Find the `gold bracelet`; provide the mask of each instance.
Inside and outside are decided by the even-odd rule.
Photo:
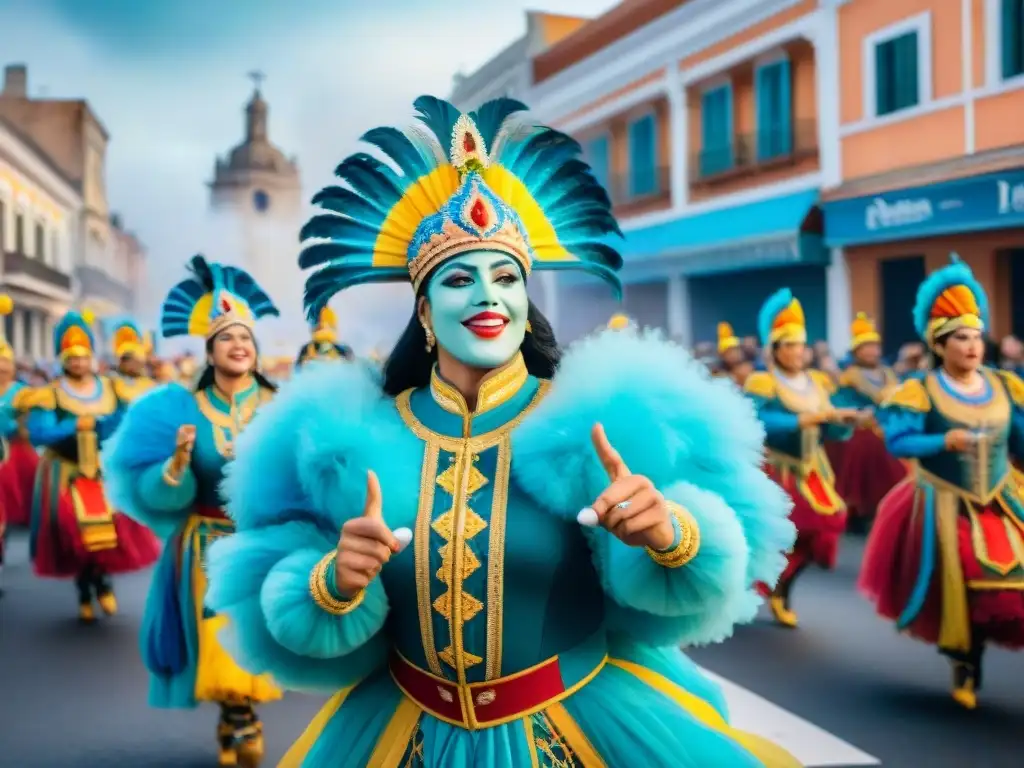
[[[674,502],[666,501],[669,511],[679,526],[680,532],[680,540],[678,544],[667,551],[661,552],[646,546],[647,553],[655,563],[667,568],[679,568],[689,563],[698,554],[700,546],[700,533],[698,524],[689,511]]]
[[[173,464],[173,457],[165,462],[163,473],[163,480],[168,486],[175,487],[180,486],[184,473],[182,473],[177,476],[176,477],[172,470]]]
[[[335,598],[331,593],[327,581],[327,574],[329,567],[334,561],[336,556],[336,552],[330,552],[320,560],[310,573],[309,590],[314,602],[327,613],[338,616],[346,614],[354,610],[363,602],[365,595],[365,590],[361,590],[349,600],[342,600]]]

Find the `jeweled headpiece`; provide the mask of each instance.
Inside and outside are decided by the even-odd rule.
[[[5,323],[0,323],[0,357],[13,361],[15,357],[13,348],[6,338],[5,329]],[[0,294],[0,316],[5,317],[13,312],[14,304],[10,296],[6,294]]]
[[[762,345],[766,347],[776,343],[793,342],[806,342],[807,338],[805,318],[801,303],[792,295],[790,288],[782,288],[770,296],[761,307],[758,319],[758,327]]]
[[[950,264],[932,273],[918,288],[913,313],[916,329],[920,337],[930,348],[934,348],[937,339],[964,327],[984,331],[989,321],[989,307],[986,293],[974,277],[969,267],[959,259],[958,254],[952,253]]]
[[[632,321],[628,315],[621,313],[615,313],[609,320],[606,327],[611,330],[621,331],[630,327]]]
[[[397,169],[365,153],[357,153],[344,160],[335,171],[348,187],[326,187],[312,201],[328,212],[313,217],[302,229],[300,238],[324,240],[304,248],[299,260],[301,268],[318,270],[307,279],[305,300],[307,316],[315,319],[333,294],[351,285],[376,282],[411,282],[416,292],[436,266],[455,255],[476,250],[498,251],[516,259],[527,276],[534,269],[582,269],[599,275],[620,292],[617,271],[623,263],[618,251],[604,242],[611,234],[621,235],[607,194],[581,159],[580,144],[564,133],[526,121],[521,115],[527,108],[520,102],[506,98],[490,101],[474,112],[465,115],[446,101],[424,95],[414,102],[422,126],[403,131],[388,127],[372,129],[361,138],[384,153]]]
[[[858,312],[851,324],[850,329],[851,336],[850,349],[853,350],[864,344],[871,343],[878,343],[882,340],[873,321],[863,312]]]
[[[54,347],[56,356],[62,361],[72,357],[92,357],[95,350],[93,333],[91,327],[94,320],[91,312],[84,310],[80,313],[72,310],[66,313],[57,324],[54,329]]]
[[[718,352],[720,355],[730,349],[735,348],[740,346],[740,340],[735,335],[732,326],[727,322],[719,322],[717,328],[718,344],[717,342]]]
[[[203,256],[195,255],[187,266],[192,275],[175,286],[164,301],[161,316],[161,333],[166,338],[188,335],[209,339],[229,326],[241,325],[253,330],[256,320],[268,316],[278,316],[279,312],[269,297],[248,273],[239,268],[207,262]]]
[[[146,355],[146,349],[145,340],[140,329],[134,321],[126,317],[115,319],[111,324],[112,347],[115,358],[121,359],[126,356],[132,356],[144,359]]]
[[[335,313],[328,307],[324,307],[320,312],[312,332],[312,338],[315,343],[320,344],[334,344],[337,339],[337,321]]]

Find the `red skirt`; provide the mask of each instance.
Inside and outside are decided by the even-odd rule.
[[[35,476],[39,461],[39,457],[35,449],[26,441],[16,438],[10,442],[8,459],[0,466],[0,502],[6,515],[8,526],[28,526],[30,521],[32,496]]]
[[[33,504],[30,549],[35,573],[40,577],[66,578],[75,576],[88,566],[95,567],[109,574],[132,572],[148,567],[158,559],[161,549],[159,540],[149,529],[118,512],[111,512],[106,504],[101,481],[73,480],[74,494],[71,486],[60,482],[61,463],[44,457],[40,462]]]
[[[790,517],[797,530],[797,538],[786,573],[810,562],[827,569],[835,568],[839,541],[846,527],[846,512],[837,501],[835,490],[826,478],[815,471],[809,474],[801,489],[797,473],[790,471],[780,471],[775,465],[767,465],[764,470],[791,498],[793,505]]]
[[[933,536],[938,549],[938,537],[935,531],[924,531],[924,494],[915,495],[916,483],[911,477],[896,486],[880,503],[875,523],[869,536],[858,582],[859,589],[873,602],[878,613],[891,621],[898,621],[911,601],[922,564],[925,535]],[[1024,590],[991,588],[973,589],[967,586],[970,582],[996,582],[993,573],[983,565],[973,540],[971,519],[962,512],[957,519],[957,548],[965,585],[970,621],[989,641],[1014,649],[1024,648]],[[937,548],[934,565],[920,609],[903,629],[915,638],[931,644],[938,644],[942,617],[942,562]],[[1001,510],[997,502],[980,509],[976,515],[990,559],[1000,560],[1013,557]]]
[[[869,517],[875,516],[880,500],[897,484],[906,477],[906,465],[888,452],[882,437],[869,427],[856,430],[848,441],[826,444],[826,448],[836,476],[836,490],[845,501],[851,515]]]

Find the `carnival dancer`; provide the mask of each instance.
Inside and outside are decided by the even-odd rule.
[[[831,376],[805,366],[806,328],[802,304],[784,287],[768,298],[760,310],[758,324],[762,345],[770,352],[769,371],[752,373],[746,380],[745,391],[754,402],[766,432],[766,471],[791,497],[793,505],[791,518],[797,529],[796,543],[788,558],[787,566],[774,586],[767,582],[761,586],[775,620],[785,627],[797,627],[798,617],[791,604],[792,587],[800,573],[812,563],[829,570],[834,567],[840,538],[845,526],[846,507],[835,489],[835,475],[822,446],[823,440],[847,440],[854,425],[861,416],[854,408],[837,408],[830,397],[836,392]]]
[[[337,321],[334,312],[328,307],[324,307],[317,318],[312,334],[312,339],[301,347],[295,363],[295,368],[300,368],[306,363],[312,360],[352,360],[354,356],[350,347],[338,345],[337,332]]]
[[[142,632],[143,657],[150,674],[149,704],[163,708],[193,708],[200,702],[215,702],[221,707],[217,733],[220,765],[257,765],[263,756],[263,734],[254,705],[280,699],[280,691],[265,677],[244,673],[224,650],[216,637],[226,618],[203,605],[206,592],[205,557],[210,541],[232,534],[235,525],[225,516],[219,487],[239,433],[276,389],[257,369],[256,320],[279,314],[270,299],[245,271],[194,257],[190,263],[191,276],[174,287],[163,304],[161,326],[163,337],[196,336],[205,340],[207,363],[192,391],[172,382],[148,393],[131,406],[104,460],[113,502],[137,519],[149,525],[168,542],[151,585]]]
[[[7,526],[27,526],[30,519],[32,491],[39,459],[36,449],[30,443],[25,425],[24,399],[30,390],[16,378],[16,367],[14,351],[0,327],[0,438],[3,442],[0,462],[0,520],[5,519]],[[13,310],[14,306],[10,296],[0,294],[0,316],[8,316]],[[0,548],[4,538],[0,534]]]
[[[731,389],[713,382],[681,348],[634,330],[600,333],[562,358],[550,326],[529,300],[525,281],[534,269],[583,268],[618,286],[619,254],[603,240],[618,229],[607,200],[570,137],[523,119],[524,105],[509,99],[491,101],[469,116],[430,96],[415,102],[425,130],[376,129],[364,135],[398,166],[400,173],[367,154],[352,155],[337,170],[350,188],[327,188],[315,200],[334,214],[314,217],[302,235],[328,240],[305,249],[300,264],[318,269],[306,282],[307,315],[313,318],[341,288],[386,280],[412,282],[417,308],[386,364],[382,389],[366,366],[315,366],[301,373],[242,436],[225,491],[239,532],[211,549],[209,605],[228,614],[236,658],[251,671],[270,673],[286,687],[335,691],[335,696],[280,765],[327,766],[523,767],[567,765],[780,766],[797,764],[776,746],[731,729],[715,706],[721,695],[673,645],[720,640],[755,611],[754,580],[777,576],[792,538],[785,500],[757,465],[762,434],[748,405]]]
[[[747,358],[741,345],[740,339],[736,336],[731,325],[726,322],[720,322],[717,327],[718,340],[717,344],[719,361],[718,362],[718,375],[729,378],[738,386],[742,388],[745,384],[746,378],[753,372],[754,366]]]
[[[875,514],[879,502],[907,473],[904,463],[891,455],[885,446],[883,434],[875,417],[871,416],[855,430],[849,441],[825,443],[837,479],[836,489],[848,506],[848,526],[851,530],[866,531]],[[899,379],[893,370],[881,363],[881,338],[874,324],[865,313],[858,313],[851,325],[850,363],[841,373],[839,381],[839,400],[872,415],[899,384]]]
[[[884,404],[881,418],[890,452],[917,462],[912,482],[898,485],[881,503],[865,554],[859,585],[882,616],[895,622],[898,629],[937,647],[952,662],[952,696],[963,708],[974,709],[982,682],[982,657],[988,643],[1020,650],[1024,645],[1024,510],[1020,486],[1010,467],[1010,455],[1024,456],[1024,383],[1013,373],[983,367],[983,332],[988,322],[988,299],[968,267],[954,256],[952,263],[929,276],[918,290],[913,312],[917,331],[932,352],[936,366],[923,377],[906,379]]]
[[[94,600],[105,614],[113,615],[118,609],[110,576],[142,569],[154,563],[159,554],[159,542],[148,529],[114,511],[107,499],[100,464],[101,449],[120,421],[123,412],[110,380],[93,373],[94,342],[89,315],[71,311],[63,317],[54,330],[55,353],[61,362],[63,375],[24,396],[29,409],[27,426],[33,444],[43,449],[33,493],[30,538],[30,553],[37,576],[75,579],[81,621],[95,621]]]
[[[147,348],[145,339],[137,325],[129,317],[116,320],[113,326],[112,341],[114,355],[118,362],[116,375],[112,377],[115,393],[120,403],[126,406],[155,386],[155,381],[146,375]]]

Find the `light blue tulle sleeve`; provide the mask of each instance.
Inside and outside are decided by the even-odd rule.
[[[885,436],[885,442],[890,453],[897,458],[915,458],[935,455],[945,450],[945,434],[930,434],[925,432],[925,413],[889,404],[881,411],[880,420]]]
[[[387,475],[387,466],[416,466],[423,449],[406,456],[366,456],[368,432],[374,432],[376,444],[385,444],[388,426],[378,419],[384,402],[373,379],[358,366],[306,366],[271,403],[267,404],[239,438],[223,489],[238,532],[215,543],[209,550],[207,605],[231,618],[231,629],[224,639],[241,665],[253,673],[270,673],[284,688],[331,691],[353,684],[384,664],[391,644],[382,630],[390,607],[380,579],[369,585],[360,604],[340,616],[321,608],[311,592],[311,573],[321,559],[335,550],[343,521],[362,513],[366,490],[366,470],[354,468],[366,461],[375,462],[386,498],[398,497]]]
[[[788,517],[790,502],[762,470],[764,432],[751,403],[729,382],[715,380],[682,349],[652,333],[627,331],[600,334],[573,347],[562,360],[549,395],[513,436],[513,477],[524,491],[555,514],[574,520],[581,507],[590,505],[609,484],[589,438],[593,425],[599,422],[632,473],[646,476],[666,498],[689,511],[700,532],[700,550],[690,562],[676,569],[660,565],[641,547],[629,547],[603,529],[584,529],[606,596],[606,622],[610,630],[656,645],[692,645],[717,641],[731,634],[734,625],[752,620],[760,601],[752,587],[758,581],[774,583],[785,564],[784,552],[791,547],[796,533]]]

